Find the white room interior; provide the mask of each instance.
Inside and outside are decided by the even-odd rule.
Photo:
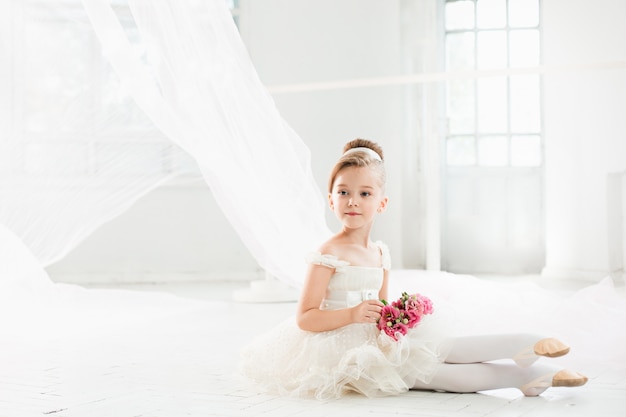
[[[626,2],[619,0],[227,0],[251,63],[280,114],[304,145],[300,150],[309,157],[315,192],[325,199],[328,174],[346,141],[358,137],[370,138],[384,147],[388,182],[389,209],[376,220],[372,237],[390,246],[396,288],[414,286],[472,310],[458,320],[470,330],[509,331],[512,324],[571,335],[573,353],[555,363],[582,368],[591,381],[580,389],[555,388],[539,398],[525,398],[515,389],[473,395],[411,391],[403,396],[375,400],[350,395],[337,402],[287,398],[262,393],[236,373],[239,350],[250,338],[269,329],[295,311],[297,291],[289,291],[282,303],[241,303],[235,295],[252,281],[268,279],[263,252],[228,208],[218,180],[213,191],[199,165],[221,161],[199,155],[215,148],[194,148],[197,165],[158,120],[152,120],[130,98],[105,57],[107,53],[86,16],[103,15],[109,2],[122,23],[132,21],[127,0],[0,0],[0,135],[0,171],[0,417],[63,416],[306,416],[381,413],[434,416],[622,415],[626,378],[623,331],[626,251]],[[472,34],[473,29],[449,25],[445,10],[458,6],[460,22],[476,1],[488,8],[528,7],[531,33],[538,34],[537,50],[517,49],[528,60],[514,63],[476,54],[477,65],[448,56],[448,36]],[[465,101],[448,99],[453,86],[501,80],[511,92],[514,78],[537,80],[539,94],[528,91],[526,107],[492,105],[485,115]],[[71,96],[82,87],[96,85],[90,99],[118,106],[122,117],[100,121],[73,117],[91,112]],[[69,198],[49,213],[80,206],[60,224],[45,210],[30,211],[40,197],[69,185]],[[110,182],[95,188],[119,187],[120,193],[74,192],[107,162],[113,167]],[[271,213],[274,199],[255,197],[238,201],[243,214],[261,208]],[[99,147],[102,137],[141,160],[117,162],[115,148]],[[97,138],[85,140],[85,159],[64,172],[65,157],[81,154],[85,130]],[[516,110],[535,124],[533,130],[515,132]],[[479,130],[485,118],[504,128],[500,133]],[[68,64],[46,69],[47,56],[57,54]],[[521,136],[531,138],[527,153],[515,154]],[[468,113],[473,131],[455,131]],[[339,224],[328,209],[323,218],[333,231]],[[60,101],[39,91],[61,87]],[[81,125],[77,135],[53,128]],[[8,195],[25,199],[23,207],[3,199]],[[485,155],[483,143],[498,145]],[[239,114],[240,121],[257,114]]]
[[[588,2],[541,1],[542,83],[542,182],[540,258],[521,271],[498,267],[446,268],[442,214],[446,208],[445,172],[442,167],[444,135],[439,122],[440,83],[397,82],[397,77],[442,72],[442,46],[441,6],[437,1],[353,2],[325,2],[250,0],[239,2],[239,27],[246,46],[263,83],[269,88],[281,114],[311,150],[312,169],[323,193],[327,174],[343,143],[354,137],[368,137],[384,145],[388,158],[390,210],[378,221],[376,235],[390,245],[396,268],[438,269],[474,273],[526,273],[596,281],[608,275],[622,277],[624,260],[624,173],[626,169],[625,119],[621,115],[626,104],[626,74],[622,64],[626,58],[623,3],[615,0]],[[125,213],[100,227],[64,259],[47,268],[55,280],[74,282],[156,282],[179,280],[249,279],[264,275],[226,220],[201,179],[178,178],[144,196]],[[460,208],[462,219],[476,221],[468,209]],[[428,109],[420,106],[425,97],[432,105]],[[361,80],[364,86],[352,86],[348,83]],[[336,81],[335,88],[321,84]]]

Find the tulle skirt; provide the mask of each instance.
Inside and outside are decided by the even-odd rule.
[[[290,318],[257,339],[242,350],[241,372],[257,382],[266,390],[274,394],[300,396],[313,396],[319,399],[339,398],[349,392],[355,392],[371,397],[400,394],[410,389],[419,380],[428,383],[450,348],[444,336],[439,318],[434,315],[424,317],[420,325],[412,329],[397,341],[379,331],[374,324],[352,324],[332,331],[322,332],[310,332],[301,330],[295,323],[295,318]]]

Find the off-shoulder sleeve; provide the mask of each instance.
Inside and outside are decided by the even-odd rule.
[[[349,262],[340,260],[335,256],[326,254],[322,254],[319,252],[310,252],[306,257],[306,262],[309,264],[313,264],[326,266],[332,268],[336,268],[349,265]]]
[[[389,249],[387,245],[381,241],[377,241],[376,244],[380,249],[382,257],[382,265],[383,269],[390,270],[391,268],[391,258]]]

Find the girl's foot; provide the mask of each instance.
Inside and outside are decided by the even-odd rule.
[[[520,389],[525,396],[537,396],[544,392],[548,387],[575,387],[584,385],[588,380],[588,378],[580,373],[564,369],[554,374],[548,374],[536,379],[521,387]]]
[[[527,367],[531,365],[541,356],[553,358],[562,356],[568,353],[570,349],[569,347],[559,340],[555,338],[546,338],[538,341],[535,345],[524,350],[513,357],[513,359],[520,367]]]
[[[568,353],[570,349],[570,347],[566,345],[558,339],[552,338],[547,338],[539,341],[534,345],[534,352],[536,355],[548,357],[553,358],[562,356]]]

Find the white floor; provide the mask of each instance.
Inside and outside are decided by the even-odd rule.
[[[236,374],[238,347],[250,336],[266,330],[294,311],[294,303],[262,304],[233,303],[230,298],[235,289],[247,287],[245,283],[215,283],[199,285],[152,285],[130,286],[133,290],[153,292],[158,291],[173,293],[185,300],[176,308],[167,308],[163,314],[146,315],[144,311],[124,310],[125,325],[99,327],[96,310],[86,309],[84,320],[69,332],[19,338],[13,343],[0,346],[0,417],[44,416],[63,417],[165,417],[200,416],[356,416],[379,415],[434,416],[624,416],[626,412],[626,369],[599,368],[586,371],[591,380],[586,386],[577,388],[551,388],[540,397],[525,398],[516,390],[500,390],[474,394],[411,392],[397,397],[370,399],[355,395],[329,402],[277,397],[258,393],[255,386]],[[563,292],[574,290],[577,285],[561,283]],[[117,292],[111,291],[113,301]]]

